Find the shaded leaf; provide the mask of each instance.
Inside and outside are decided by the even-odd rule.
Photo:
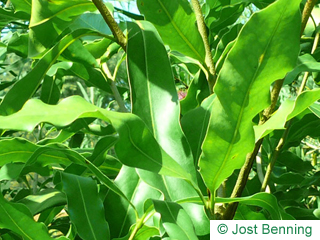
[[[34,221],[28,208],[22,204],[14,203],[7,202],[0,193],[0,216],[1,214],[0,223],[0,227],[3,228],[9,229],[18,234],[25,239],[36,240],[48,240],[53,239],[49,235],[47,230],[43,224],[37,223]],[[57,238],[63,240],[68,239],[64,237]]]
[[[57,39],[60,34],[81,14],[86,11],[95,11],[96,8],[92,2],[88,0],[62,0],[58,2],[54,1],[38,0],[32,0],[32,15],[29,27],[30,27],[30,36],[31,40],[29,43],[29,52],[31,56],[35,56],[42,52],[53,45]]]
[[[196,183],[195,174],[196,174],[189,145],[181,129],[179,122],[180,111],[178,98],[168,57],[159,35],[154,27],[149,23],[144,21],[136,23],[128,23],[129,31],[127,51],[128,70],[132,94],[132,112],[140,117],[151,131],[157,141],[164,150],[183,167],[186,171],[190,173]],[[142,50],[137,52],[137,48]]]
[[[262,137],[266,136],[268,134],[272,131],[276,129],[284,129],[285,123],[302,112],[312,104],[320,98],[320,89],[314,89],[309,91],[305,91],[297,97],[295,101],[290,99],[286,100],[280,107],[277,111],[265,124],[256,126],[254,127],[255,131],[255,135],[256,141]]]
[[[196,236],[192,222],[190,218],[183,208],[179,204],[172,202],[153,200],[153,203],[156,211],[161,214],[161,220],[164,227],[170,238],[175,239],[184,239],[188,240],[191,239],[198,240],[197,236]]]
[[[22,199],[17,202],[21,203],[28,207],[32,214],[33,215],[42,212],[47,209],[57,206],[66,205],[67,201],[65,194],[55,189],[46,189],[34,195],[29,195]]]
[[[124,201],[112,192],[108,192],[105,199],[104,204],[106,211],[106,217],[110,225],[111,238],[113,238],[126,236],[131,226],[137,222],[137,217],[142,217],[145,212],[144,205],[145,205],[145,201],[151,198],[153,199],[157,199],[161,198],[161,193],[157,190],[151,187],[141,180],[135,169],[123,166],[119,174],[115,180],[115,184],[120,188],[127,197],[135,206],[137,210],[138,216],[136,214],[132,207],[128,203]]]
[[[181,124],[184,131],[191,147],[194,158],[195,163],[197,166],[199,158],[202,152],[202,144],[205,137],[207,133],[208,125],[212,111],[212,107],[213,101],[217,95],[212,95],[204,100],[201,105],[201,106],[197,108],[186,113],[181,120]]]
[[[281,211],[278,205],[277,200],[272,194],[266,193],[258,193],[251,196],[238,198],[216,198],[216,202],[219,203],[225,203],[238,202],[243,203],[247,205],[259,206],[265,209],[270,213],[272,220],[280,220],[281,218]]]
[[[89,178],[85,178],[80,176],[64,173],[62,173],[63,189],[66,194],[68,203],[68,210],[71,221],[76,225],[77,232],[82,239],[87,240],[106,240],[110,239],[109,226],[105,218],[104,211],[104,207],[102,202],[98,195],[97,185],[95,181]]]
[[[56,60],[61,53],[77,39],[83,36],[90,34],[98,34],[87,30],[78,30],[66,36],[60,41],[42,57],[33,69],[23,78],[16,83],[5,96],[1,103],[0,108],[0,115],[8,115],[20,110],[24,103],[34,94],[38,87],[41,81],[51,66]]]
[[[127,113],[119,113],[105,110],[92,105],[79,96],[73,96],[63,100],[57,105],[48,105],[38,100],[34,99],[29,100],[24,106],[22,110],[14,114],[7,116],[0,116],[0,129],[10,129],[32,131],[36,125],[42,122],[50,123],[58,127],[66,126],[79,118],[89,118],[87,117],[98,118],[110,122],[120,135],[119,141],[116,145],[117,156],[122,163],[130,166],[147,170],[161,174],[185,179],[192,182],[191,174],[187,172],[160,147],[148,129],[139,117],[135,115]]]

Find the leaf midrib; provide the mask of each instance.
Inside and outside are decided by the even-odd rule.
[[[75,5],[70,6],[61,10],[54,14],[50,15],[50,17],[48,17],[34,24],[30,25],[30,28],[32,28],[42,24],[48,21],[49,21],[55,17],[63,13],[64,12],[71,10],[69,9],[77,8],[83,6],[90,5],[93,3],[91,2],[86,2],[88,3],[83,3]]]
[[[17,228],[25,235],[28,239],[33,240],[27,233],[23,231],[17,223],[6,210],[2,204],[0,204],[0,206],[10,219]]]
[[[87,209],[83,193],[81,187],[80,183],[78,178],[76,178],[77,183],[79,188],[79,192],[81,196],[82,201],[85,215],[90,229],[94,239],[97,240],[95,233],[93,229],[92,223],[91,223],[89,215],[87,211]]]
[[[221,167],[219,167],[218,171],[215,175],[212,181],[213,185],[214,185],[221,173],[224,169],[225,165],[227,162],[230,154],[235,142],[235,140],[237,136],[237,129],[239,129],[240,124],[241,124],[244,112],[244,106],[249,95],[250,90],[249,90],[245,92],[247,93],[246,94],[240,110],[239,117],[237,118],[237,122],[235,130],[230,144],[229,144],[227,152],[223,161],[222,162]],[[264,56],[268,49],[271,42],[272,41],[279,26],[286,10],[285,6],[284,8],[283,8],[276,26],[274,29],[270,39],[262,55]],[[250,89],[251,89],[256,79],[256,76],[260,69],[260,67],[264,61],[264,57],[263,59],[258,65],[252,79],[251,78],[250,84],[248,89]]]
[[[193,52],[197,55],[199,59],[203,60],[203,59],[199,53],[193,46],[189,40],[185,36],[179,28],[174,20],[171,16],[169,12],[166,8],[162,3],[160,0],[157,0],[159,4],[162,8],[166,14],[170,21],[173,27],[174,27],[178,34],[188,46],[192,51]]]

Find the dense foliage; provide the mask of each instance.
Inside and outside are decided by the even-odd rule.
[[[139,0],[135,1],[67,0],[2,0],[0,11],[1,40],[0,47],[0,240],[21,239],[45,240],[54,238],[61,239],[108,240],[209,239],[211,219],[320,219],[320,190],[319,153],[320,119],[319,90],[320,54],[319,42],[320,10],[317,0],[190,0]]]

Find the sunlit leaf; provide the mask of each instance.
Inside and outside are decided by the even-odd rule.
[[[204,45],[195,23],[196,21],[195,15],[190,6],[188,1],[184,0],[169,1],[157,0],[138,0],[137,5],[139,9],[144,15],[147,20],[154,24],[163,40],[165,44],[168,44],[172,50],[178,51],[185,55],[196,59],[204,63],[205,54]]]
[[[247,154],[253,150],[255,141],[252,120],[255,116],[269,105],[269,88],[272,82],[285,76],[295,65],[299,51],[299,30],[296,26],[300,24],[299,0],[290,1],[289,5],[287,1],[281,0],[258,13],[255,13],[243,28],[232,49],[228,55],[220,72],[214,91],[217,96],[213,103],[213,110],[208,132],[203,145],[203,153],[200,162],[200,171],[208,188],[213,192],[218,188],[223,180],[229,176],[236,169],[241,168],[245,160]],[[260,28],[262,23],[265,28]],[[260,35],[265,36],[260,39]]]

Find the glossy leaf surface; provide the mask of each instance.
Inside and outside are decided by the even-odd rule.
[[[63,173],[62,175],[63,187],[67,197],[69,214],[71,221],[75,224],[78,233],[81,238],[87,240],[95,240],[102,239],[106,240],[110,239],[109,226],[105,218],[103,204],[101,200],[98,195],[97,185],[95,181],[89,178],[86,178],[75,175]]]
[[[241,167],[245,160],[246,155],[253,150],[254,144],[254,133],[252,123],[252,119],[260,112],[269,105],[269,88],[271,83],[276,80],[284,77],[286,73],[292,69],[295,65],[299,51],[299,32],[296,27],[300,21],[299,5],[300,1],[290,1],[289,5],[287,1],[280,0],[260,12],[253,15],[249,21],[243,28],[233,47],[227,57],[221,70],[216,84],[214,90],[217,96],[213,104],[213,110],[212,115],[209,125],[209,129],[203,147],[203,153],[200,161],[201,173],[208,188],[213,192],[216,190],[224,179],[231,175],[234,170]],[[264,28],[258,28],[263,22]],[[260,35],[264,35],[263,39],[259,38]]]
[[[144,15],[146,19],[155,25],[165,43],[169,45],[172,50],[178,51],[185,55],[196,59],[204,63],[205,54],[204,45],[196,26],[196,19],[188,1],[184,0],[171,1],[159,0],[138,0],[137,5],[139,9]]]

